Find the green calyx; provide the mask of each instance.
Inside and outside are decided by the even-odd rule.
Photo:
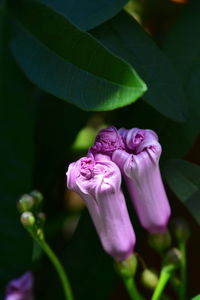
[[[115,266],[117,270],[121,277],[125,278],[129,278],[134,276],[136,272],[137,266],[137,259],[135,255],[133,254],[126,259],[126,260],[119,262],[115,262]]]

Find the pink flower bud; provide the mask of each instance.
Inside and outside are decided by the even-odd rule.
[[[128,131],[120,128],[120,133],[123,137],[125,145],[132,153],[121,150],[116,150],[112,156],[113,161],[119,166],[125,178],[132,201],[142,225],[146,229],[151,233],[160,233],[165,231],[171,211],[161,177],[159,166],[159,160],[161,153],[161,147],[158,141],[157,135],[153,131],[149,130],[131,129],[128,133]]]
[[[94,160],[94,157],[91,153],[88,157],[84,157],[75,162],[70,164],[67,173],[67,184],[68,188],[73,190],[79,194],[83,199],[88,209],[98,234],[105,251],[113,257],[116,261],[120,261],[124,260],[132,254],[135,243],[135,235],[131,224],[123,194],[121,190],[121,174],[117,165],[103,155],[101,161],[101,155],[98,156],[98,160]]]
[[[98,153],[107,154],[105,155],[111,156],[114,150],[115,151],[117,149],[125,149],[123,141],[121,135],[119,134],[117,129],[113,126],[111,127],[109,127],[100,131],[96,137],[96,139],[93,146],[91,147],[89,152],[93,153],[94,155]]]
[[[20,277],[9,282],[6,288],[5,299],[6,300],[34,300],[33,293],[33,277],[31,273],[32,272],[27,272]]]
[[[142,151],[146,148],[151,147],[158,142],[158,138],[157,134],[153,131],[149,129],[145,130],[143,129],[133,128],[129,130],[128,130],[124,128],[120,128],[118,131],[120,135],[121,135],[125,146],[125,150],[136,154],[141,152]]]

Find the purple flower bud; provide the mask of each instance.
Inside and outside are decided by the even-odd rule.
[[[89,152],[90,152],[95,155],[95,154],[99,153],[106,154],[106,155],[111,156],[114,150],[115,151],[117,149],[125,149],[123,141],[121,135],[119,134],[117,129],[113,126],[111,127],[109,127],[100,131],[96,137],[96,139],[93,146],[91,147]]]
[[[9,282],[6,288],[5,299],[6,300],[34,300],[33,293],[33,277],[31,273],[32,272],[27,272],[20,277]]]
[[[158,138],[157,134],[153,131],[149,129],[145,130],[143,129],[133,128],[129,130],[128,130],[124,128],[120,128],[118,131],[119,133],[122,137],[125,147],[126,150],[135,154],[139,153],[145,149],[146,148],[154,146],[154,143],[156,147],[156,145]]]
[[[157,135],[152,130],[130,130],[133,136],[123,129],[119,129],[123,137],[126,145],[134,154],[121,150],[116,150],[112,156],[113,161],[119,166],[125,178],[132,201],[142,225],[146,229],[151,233],[160,233],[165,231],[171,211],[161,177],[159,166],[159,160],[161,153],[161,147],[158,141]],[[138,144],[138,138],[140,141]],[[140,134],[137,135],[138,131]]]
[[[121,174],[119,169],[115,163],[114,163],[105,156],[97,155],[98,160],[94,160],[94,156],[90,153],[89,157],[84,157],[75,162],[70,164],[67,173],[67,184],[68,188],[73,190],[79,194],[83,199],[88,209],[104,249],[108,253],[117,261],[121,261],[126,259],[132,254],[135,243],[135,236],[129,217],[125,201],[124,196],[121,190]]]

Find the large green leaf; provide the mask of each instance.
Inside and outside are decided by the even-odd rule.
[[[88,30],[104,22],[119,12],[122,8],[128,1],[126,0],[75,0],[77,1],[71,0],[64,1],[62,0],[40,0],[43,2],[51,6],[67,17],[70,21],[82,29]]]
[[[164,174],[167,181],[170,187],[174,192],[177,196],[184,204],[189,210],[195,219],[200,223],[200,200],[199,202],[200,196],[200,166],[194,164],[183,160],[177,160],[173,159],[167,161],[164,170]]]
[[[0,76],[1,80],[0,89],[0,97],[1,101],[0,110],[0,117],[1,139],[0,155],[1,159],[0,184],[0,299],[3,299],[4,288],[7,281],[19,276],[30,267],[32,251],[32,243],[27,233],[23,228],[19,220],[19,215],[16,205],[18,198],[22,193],[29,192],[32,187],[33,153],[33,128],[32,101],[31,93],[33,88],[20,71],[11,55],[8,47],[9,29],[9,25],[2,15],[0,15]]]
[[[182,121],[185,119],[187,112],[187,107],[185,99],[184,92],[176,72],[169,60],[137,22],[125,12],[121,12],[117,16],[90,32],[114,53],[118,55],[130,63],[144,79],[148,86],[148,90],[144,97],[146,101],[164,115],[176,121]]]
[[[146,86],[133,69],[126,63],[110,53],[104,47],[88,34],[81,31],[69,23],[67,19],[47,6],[36,1],[30,1],[22,0],[15,3],[11,0],[10,3],[10,8],[14,16],[25,30],[21,31],[12,44],[12,50],[17,61],[30,80],[44,90],[49,92],[60,98],[68,101],[86,110],[111,110],[132,103],[142,95],[146,89]]]

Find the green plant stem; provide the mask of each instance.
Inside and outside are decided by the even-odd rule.
[[[159,300],[166,285],[172,274],[171,272],[167,271],[165,267],[164,267],[161,272],[159,280],[157,285],[155,289],[152,297],[151,300]]]
[[[41,230],[41,234],[35,234],[36,230],[32,229],[33,230],[29,230],[30,233],[34,239],[40,246],[49,258],[50,260],[54,266],[57,272],[62,284],[64,293],[66,300],[74,300],[74,299],[69,281],[65,271],[62,265],[56,255],[46,242],[42,232]]]
[[[144,299],[141,295],[137,289],[134,278],[128,277],[130,278],[125,278],[124,276],[123,281],[129,295],[132,300],[144,300]]]
[[[180,273],[181,281],[180,292],[179,297],[180,295],[180,300],[186,300],[186,290],[187,278],[186,255],[186,244],[187,243],[183,242],[179,244],[179,248],[181,252],[181,258]]]

